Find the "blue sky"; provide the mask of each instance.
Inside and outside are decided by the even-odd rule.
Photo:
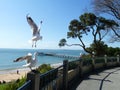
[[[70,21],[74,19],[78,19],[80,15],[84,13],[84,12],[88,12],[88,10],[92,10],[90,8],[91,0],[1,0],[0,3],[0,32],[0,48],[25,48],[30,49],[32,48],[30,43],[28,43],[28,40],[30,40],[32,36],[32,33],[30,27],[27,22],[26,19],[26,14],[28,14],[29,12],[30,15],[37,25],[38,25],[41,20],[43,20],[43,23],[41,27],[41,35],[43,36],[43,40],[37,42],[37,48],[42,49],[60,49],[58,45],[60,39],[62,38],[66,38],[66,33],[67,35],[68,28]],[[64,47],[61,49],[82,49],[79,47]],[[79,41],[70,39],[69,42],[70,43],[79,43]],[[88,45],[92,42],[88,39],[84,39],[86,40],[86,44]]]

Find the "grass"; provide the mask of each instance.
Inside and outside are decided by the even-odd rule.
[[[24,77],[20,78],[22,79],[17,79],[16,81],[12,81],[8,83],[2,84],[0,86],[0,90],[17,90],[17,88],[18,88],[24,84],[26,80],[26,76]]]

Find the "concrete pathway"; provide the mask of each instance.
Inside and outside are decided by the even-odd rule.
[[[93,74],[84,79],[79,85],[80,86],[77,86],[76,90],[120,90],[120,67],[118,68],[119,67],[111,69],[110,69],[102,71],[103,72]]]

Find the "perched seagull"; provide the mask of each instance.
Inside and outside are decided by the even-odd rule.
[[[32,71],[32,67],[36,67],[35,66],[37,63],[37,57],[38,53],[36,52],[35,51],[34,56],[32,59],[32,54],[30,53],[28,53],[28,55],[21,57],[20,57],[13,61],[13,62],[17,62],[25,60],[27,60],[26,63],[27,64],[22,66],[27,67],[29,67]]]
[[[29,15],[28,13],[26,16],[27,21],[30,26],[32,30],[32,40],[31,38],[32,43],[32,47],[34,47],[35,46],[36,48],[36,43],[38,40],[42,40],[42,36],[40,36],[40,26],[38,27]],[[40,23],[41,26],[42,22],[42,20]]]

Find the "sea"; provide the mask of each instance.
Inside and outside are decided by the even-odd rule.
[[[79,56],[81,52],[82,53],[85,51],[81,50],[68,50],[64,49],[66,50],[61,49],[63,50],[59,49],[5,49],[1,48],[0,51],[0,71],[7,70],[15,69],[20,68],[24,67],[22,66],[26,64],[25,61],[18,62],[14,62],[12,61],[19,57],[27,55],[28,53],[32,53],[33,54],[35,52],[49,53],[56,54],[66,55],[75,56]],[[37,55],[37,59],[38,61],[37,66],[40,66],[42,64],[48,64],[53,65],[57,64],[55,65],[62,63],[64,59],[65,60],[68,58],[63,58],[51,56],[45,56],[39,55],[38,57]],[[69,61],[74,60],[76,59],[68,59]]]

